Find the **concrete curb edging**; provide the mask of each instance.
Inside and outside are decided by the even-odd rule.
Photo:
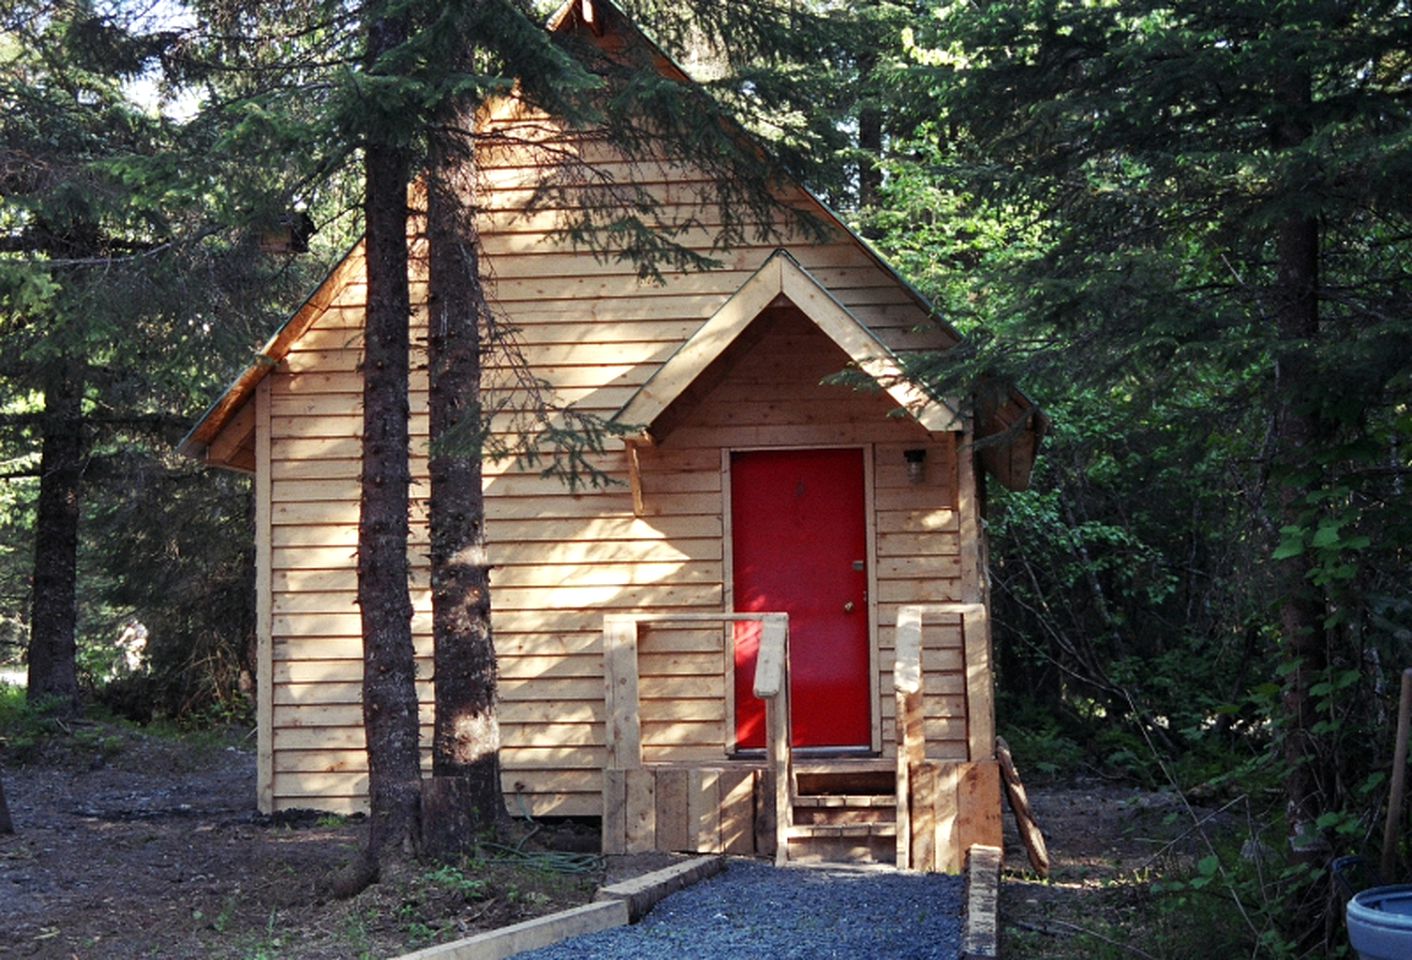
[[[629,922],[636,923],[654,906],[668,895],[724,870],[725,859],[719,856],[695,858],[628,880],[600,888],[595,897],[596,901],[618,901],[627,904]]]
[[[968,849],[966,876],[966,912],[963,930],[961,955],[964,960],[992,960],[999,957],[998,936],[998,899],[1000,874],[1003,856],[1001,848],[983,845],[973,845]]]
[[[724,857],[699,857],[599,889],[592,903],[403,955],[394,960],[506,960],[521,953],[554,945],[571,938],[637,922],[657,903],[669,895],[721,871],[725,864]]]

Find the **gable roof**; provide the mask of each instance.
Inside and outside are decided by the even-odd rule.
[[[254,418],[241,416],[259,383],[286,357],[294,343],[308,330],[362,265],[361,238],[294,315],[279,328],[247,367],[205,413],[178,446],[178,453],[244,471],[248,438],[222,437],[227,428],[234,430]],[[779,264],[781,291],[787,274],[799,295],[817,306],[805,312],[864,370],[929,430],[961,428],[956,411],[906,380],[895,354],[788,254]],[[685,71],[609,0],[567,0],[545,26],[552,33],[578,32],[607,52],[614,43],[640,44],[650,55],[660,74],[683,84],[693,83]],[[1004,435],[1003,450],[981,457],[1006,486],[1020,490],[1028,483],[1029,470],[1048,422],[1042,411],[1016,389],[1010,389],[1004,425],[978,423],[977,437]],[[848,238],[936,324],[936,331],[953,344],[961,340],[961,334],[935,314],[932,304],[862,237],[802,184],[792,182],[809,213]],[[650,408],[647,387],[655,383],[660,394],[667,379],[660,370],[639,392],[616,416],[621,423],[639,423],[637,417]],[[689,369],[687,359],[676,359],[703,350],[700,330],[667,363],[677,363],[674,373]],[[739,124],[732,124],[733,132],[763,155],[767,153]],[[749,281],[712,317],[713,321],[744,293]],[[1003,451],[1007,470],[994,470]],[[755,314],[735,319],[747,326]],[[672,399],[692,381],[689,376]],[[663,412],[665,404],[647,420]]]
[[[897,356],[785,250],[780,248],[641,386],[613,418],[619,423],[642,426],[650,433],[658,419],[706,369],[726,351],[768,306],[781,297],[793,304],[927,430],[938,432],[960,429],[960,421],[952,406],[929,396],[906,378]]]
[[[177,446],[177,453],[198,459],[209,459],[220,465],[242,470],[248,469],[212,446],[224,429],[239,416],[261,380],[285,358],[293,345],[303,336],[349,282],[362,271],[363,247],[361,238],[337,263],[305,301],[270,337],[249,364],[203,414]],[[250,419],[250,431],[254,426],[253,415]]]

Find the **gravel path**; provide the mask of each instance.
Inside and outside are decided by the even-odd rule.
[[[943,875],[906,875],[868,870],[797,868],[779,869],[757,862],[732,861],[723,873],[669,897],[655,907],[641,923],[569,940],[556,946],[520,955],[520,960],[754,960],[759,958],[933,960],[958,960],[961,937],[963,878]]]

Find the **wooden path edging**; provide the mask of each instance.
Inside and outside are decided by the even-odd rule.
[[[726,863],[722,857],[699,857],[599,889],[592,903],[400,956],[394,960],[506,960],[520,953],[554,945],[567,939],[637,922],[657,903],[669,895],[721,871]]]
[[[999,957],[998,934],[998,900],[1000,873],[1003,854],[1000,847],[975,845],[968,850],[966,876],[966,913],[964,922],[961,955],[964,960],[991,960]]]
[[[628,924],[628,907],[622,900],[592,903],[462,939],[403,955],[395,960],[505,960],[520,953],[553,945],[572,937],[588,934]]]
[[[600,888],[595,897],[595,901],[618,901],[627,904],[629,922],[636,923],[654,906],[668,895],[722,871],[725,865],[723,856],[695,858],[624,881]]]

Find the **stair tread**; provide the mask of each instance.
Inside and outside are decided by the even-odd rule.
[[[793,768],[798,773],[825,775],[845,775],[862,771],[869,772],[895,772],[897,768],[896,759],[884,757],[856,757],[822,758],[802,757],[796,754],[792,761]]]
[[[790,839],[820,837],[881,836],[896,836],[896,823],[860,823],[858,824],[801,824],[790,826],[786,834]]]
[[[892,795],[851,794],[812,794],[797,796],[793,800],[797,807],[896,807],[896,798]]]

